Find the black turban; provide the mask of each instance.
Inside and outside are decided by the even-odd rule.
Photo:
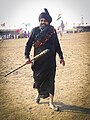
[[[42,12],[39,16],[39,22],[41,18],[43,18],[48,21],[49,25],[52,21],[52,19],[47,9],[45,7],[44,10],[46,12]]]

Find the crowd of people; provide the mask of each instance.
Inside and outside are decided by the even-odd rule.
[[[10,30],[1,30],[0,33],[0,40],[11,39],[25,38],[29,38],[30,34],[29,30],[28,32],[24,31]]]

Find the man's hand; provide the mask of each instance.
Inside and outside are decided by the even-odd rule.
[[[26,64],[30,64],[31,62],[29,58],[26,58],[25,61]]]
[[[64,67],[65,66],[65,62],[64,59],[60,59],[60,65],[61,63]]]

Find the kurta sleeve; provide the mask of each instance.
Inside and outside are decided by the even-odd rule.
[[[58,54],[61,60],[62,58],[63,60],[63,53],[61,49],[61,48],[57,35],[57,33],[55,33],[55,47],[56,51]]]
[[[25,58],[29,58],[31,47],[32,49],[33,40],[34,42],[34,37],[35,29],[32,29],[31,34],[30,32],[30,36],[26,44],[25,49]]]

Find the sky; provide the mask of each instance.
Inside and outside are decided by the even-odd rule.
[[[0,0],[0,25],[4,23],[5,23],[5,27],[8,28],[16,27],[17,28],[22,26],[24,22],[25,23],[30,23],[30,29],[39,25],[39,23],[38,18],[41,12],[44,12],[44,8],[47,8],[49,12],[52,17],[53,20],[51,24],[56,27],[60,25],[61,20],[63,20],[63,22],[69,26],[73,26],[73,24],[78,25],[80,22],[81,24],[81,18],[83,15],[83,21],[84,23],[88,23],[90,26],[90,13],[89,15],[90,7],[90,0]],[[58,14],[60,14],[61,12],[61,19],[57,21]]]

